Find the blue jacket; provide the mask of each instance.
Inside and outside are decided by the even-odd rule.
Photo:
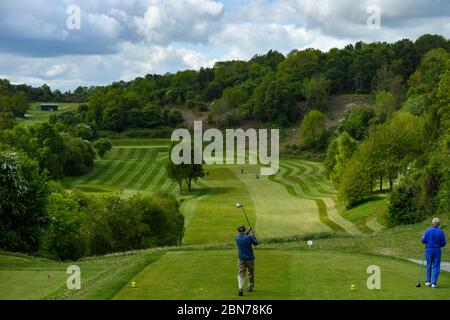
[[[253,236],[252,236],[245,234],[239,234],[235,239],[237,244],[239,260],[246,261],[255,259],[255,257],[253,251],[252,245],[258,245],[258,243],[257,239]]]
[[[437,227],[431,227],[427,229],[422,238],[422,243],[427,245],[426,246],[426,250],[431,253],[440,253],[441,249],[441,247],[445,247],[446,245],[446,240],[444,232],[439,228]]]

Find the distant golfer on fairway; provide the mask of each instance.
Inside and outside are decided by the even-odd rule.
[[[243,296],[243,288],[245,280],[247,269],[248,269],[249,280],[249,284],[248,291],[252,292],[254,288],[254,261],[255,257],[254,255],[252,245],[258,245],[258,242],[254,235],[253,229],[251,229],[247,235],[245,226],[240,226],[238,229],[239,234],[235,238],[238,250],[238,274],[239,296]]]
[[[432,227],[428,228],[424,234],[422,238],[422,243],[426,245],[426,257],[427,263],[426,282],[426,286],[430,286],[433,288],[437,288],[437,282],[439,275],[440,271],[441,253],[441,248],[446,246],[446,240],[444,232],[440,228],[440,222],[439,218],[434,218],[432,221]]]

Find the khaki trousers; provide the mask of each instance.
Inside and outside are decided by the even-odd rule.
[[[253,289],[254,287],[254,260],[246,260],[248,261],[239,260],[238,263],[238,275],[239,289],[243,289],[243,287],[245,280],[247,271],[248,269],[249,285],[248,289]]]

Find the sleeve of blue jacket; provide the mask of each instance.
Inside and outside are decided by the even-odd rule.
[[[428,243],[429,231],[428,229],[427,229],[424,234],[422,238],[422,242],[423,244],[427,244]]]
[[[252,240],[253,245],[256,245],[254,246],[258,245],[258,241],[257,240],[254,236],[250,236]]]

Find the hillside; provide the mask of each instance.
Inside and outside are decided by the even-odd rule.
[[[150,75],[99,87],[85,88],[60,96],[45,86],[37,89],[0,82],[0,237],[0,298],[41,299],[236,299],[236,248],[233,240],[238,226],[253,227],[261,244],[256,248],[257,288],[246,299],[449,299],[450,275],[442,271],[438,290],[414,289],[416,281],[424,281],[423,268],[408,260],[420,261],[423,256],[422,234],[435,216],[442,220],[433,222],[447,232],[450,208],[450,41],[440,36],[425,35],[415,41],[359,43],[326,52],[314,49],[294,50],[287,55],[272,50],[249,60],[217,62],[214,67],[180,71],[174,74]],[[272,161],[279,164],[279,171],[271,176],[261,176],[261,149],[257,165],[247,164],[174,162],[169,156],[174,147],[168,139],[175,129],[192,129],[194,120],[203,120],[205,129],[216,128],[219,133],[228,128],[280,129],[281,157]],[[87,103],[62,103],[60,111],[52,113],[28,109],[28,98],[35,95],[48,97],[48,101],[67,101],[78,96]],[[82,268],[82,290],[66,290],[66,267],[74,264]],[[365,284],[369,266],[381,267],[383,290],[369,290]],[[195,144],[186,144],[192,161]],[[443,260],[448,262],[448,246],[443,249]]]

